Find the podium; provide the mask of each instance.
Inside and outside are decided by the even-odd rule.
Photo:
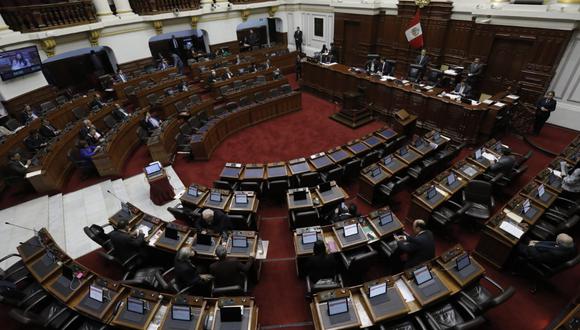
[[[370,110],[365,106],[361,106],[361,102],[358,101],[364,96],[360,93],[356,92],[348,92],[343,94],[343,105],[341,110],[337,113],[333,114],[330,118],[342,124],[354,129],[362,126],[372,121],[373,119]]]
[[[155,205],[163,205],[174,199],[175,193],[167,175],[164,168],[158,173],[151,175],[145,174],[150,187],[150,198]]]
[[[397,133],[401,135],[405,135],[409,137],[413,136],[415,130],[417,119],[417,115],[409,114],[406,110],[402,109],[394,113],[394,123],[393,128]]]

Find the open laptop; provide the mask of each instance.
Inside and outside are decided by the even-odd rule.
[[[185,321],[191,321],[191,307],[186,305],[172,305],[171,314],[171,316],[172,320]]]
[[[140,299],[131,297],[127,297],[127,311],[128,311],[139,314],[144,314],[144,309],[145,311],[144,305],[144,301]]]
[[[471,260],[470,259],[469,254],[465,253],[456,258],[456,269],[459,273],[460,272],[471,264]]]
[[[399,155],[402,156],[406,155],[408,152],[408,148],[405,146],[404,146],[400,148],[399,151]]]
[[[222,201],[222,197],[220,192],[215,191],[211,191],[210,196],[210,201],[213,202],[220,203]]]
[[[343,234],[345,238],[352,237],[353,237],[358,234],[358,224],[356,223],[348,225],[347,225],[343,227]]]
[[[422,292],[426,296],[430,296],[440,291],[440,289],[427,266],[422,266],[413,271],[413,275],[416,283],[418,287]]]
[[[383,283],[376,284],[374,285],[369,287],[368,297],[369,297],[371,303],[374,304],[380,304],[384,303],[390,299],[388,299],[387,290],[387,283],[385,282]]]
[[[235,248],[247,248],[248,246],[248,242],[247,237],[243,236],[233,236],[232,239],[232,247]]]
[[[196,186],[192,186],[188,188],[188,192],[187,193],[188,195],[193,197],[197,197],[199,192],[198,193],[198,188]]]
[[[348,313],[349,310],[347,298],[338,298],[340,299],[335,299],[327,301],[328,312],[328,316],[340,315],[341,314]]]
[[[148,177],[156,175],[160,173],[161,173],[162,169],[163,169],[161,163],[159,162],[154,162],[145,167],[145,172]]]
[[[393,222],[393,216],[391,212],[386,213],[382,214],[379,217],[379,224],[380,226],[384,226],[389,224]]]
[[[294,201],[297,201],[306,200],[307,192],[304,190],[299,190],[301,191],[297,191],[293,192]]]
[[[544,201],[546,200],[548,196],[545,192],[545,187],[542,183],[537,189],[537,197],[542,200]]]
[[[447,186],[453,186],[457,179],[456,175],[452,172],[447,176]]]
[[[379,176],[381,174],[381,170],[380,167],[377,167],[373,169],[371,173],[371,177],[374,177],[372,178]]]
[[[242,193],[240,194],[235,194],[235,203],[238,204],[248,204],[248,196],[246,194]]]
[[[321,192],[325,192],[331,190],[331,182],[327,181],[329,182],[324,182],[318,186],[319,191]]]
[[[164,236],[168,239],[174,240],[178,240],[179,238],[179,234],[177,230],[177,229],[167,226],[164,232]]]
[[[482,159],[483,152],[481,148],[475,151],[474,156],[475,160],[479,160],[478,161]]]
[[[384,157],[383,160],[383,164],[385,165],[389,165],[392,161],[393,159],[391,155]]]
[[[104,302],[103,301],[103,288],[94,285],[90,285],[89,290],[89,298],[100,303]]]
[[[426,195],[427,200],[431,200],[432,199],[437,195],[437,191],[435,187],[433,186],[432,186],[427,190]]]
[[[312,244],[316,242],[317,240],[317,232],[304,232],[301,234],[302,244],[304,245],[308,244]]]
[[[221,322],[240,322],[242,321],[243,313],[243,306],[235,305],[237,306],[224,306],[220,308],[220,318]]]

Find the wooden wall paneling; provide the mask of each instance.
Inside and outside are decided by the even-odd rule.
[[[466,65],[465,60],[471,61],[474,58],[468,54],[471,44],[474,29],[473,28],[475,23],[472,21],[466,21],[454,20],[449,23],[449,26],[447,31],[443,56],[441,64]],[[487,62],[482,57],[482,62]]]
[[[20,120],[20,117],[25,104],[29,104],[33,109],[40,110],[40,104],[44,102],[51,101],[55,101],[58,94],[58,90],[54,87],[50,85],[42,87],[3,102],[6,109],[9,114],[18,120]]]

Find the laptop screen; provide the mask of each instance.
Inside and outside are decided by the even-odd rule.
[[[434,141],[438,141],[440,138],[440,134],[439,132],[435,132],[432,137],[432,138]]]
[[[432,279],[432,276],[427,266],[422,266],[414,271],[413,274],[417,285],[420,285]]]
[[[385,283],[381,283],[371,286],[369,289],[369,298],[373,298],[380,295],[385,294],[387,291],[387,284]]]
[[[325,192],[330,190],[331,188],[331,183],[329,182],[325,182],[319,185],[319,191],[321,192]]]
[[[297,201],[306,200],[306,191],[302,190],[300,191],[296,191],[293,193],[294,199],[294,201]]]
[[[392,156],[390,155],[385,157],[384,156],[383,161],[384,165],[389,165],[392,161]]]
[[[161,171],[162,168],[160,163],[159,162],[155,162],[150,164],[145,168],[146,175],[150,176],[151,175],[155,174]]]
[[[436,191],[435,187],[431,186],[427,191],[426,197],[429,201],[437,195],[437,191]]]
[[[302,243],[305,244],[311,244],[317,241],[317,232],[305,232],[303,233],[302,234]]]
[[[220,318],[222,322],[239,322],[242,320],[243,312],[243,306],[225,306],[220,308]]]
[[[447,184],[448,186],[452,186],[455,182],[456,181],[456,177],[454,173],[452,171],[447,177]]]
[[[212,237],[213,236],[200,233],[198,233],[197,236],[196,244],[211,246],[212,244]]]
[[[191,311],[190,306],[182,305],[174,305],[173,304],[171,313],[172,312],[171,316],[173,320],[188,321],[192,320],[191,319]]]
[[[376,167],[376,168],[372,170],[371,175],[371,177],[376,177],[380,175],[381,174],[381,170],[380,167]]]
[[[167,226],[164,232],[166,238],[170,239],[175,240],[179,239],[178,231],[174,228],[168,227]]]
[[[347,298],[341,298],[339,299],[330,300],[327,302],[328,308],[328,315],[331,316],[348,312],[348,303]]]
[[[482,151],[481,149],[477,149],[475,152],[475,159],[480,159],[482,156]]]
[[[543,196],[545,192],[545,188],[543,184],[539,186],[538,189],[538,197],[542,197]]]
[[[405,146],[399,149],[399,154],[402,156],[406,155],[408,152],[408,148]]]
[[[238,204],[248,204],[248,198],[246,194],[235,194],[235,203]]]
[[[103,289],[94,285],[90,285],[89,294],[89,298],[90,298],[97,301],[101,303],[103,302]]]
[[[460,271],[470,265],[470,259],[468,254],[466,253],[463,254],[456,258],[456,267],[457,271]]]
[[[392,222],[393,222],[393,217],[391,212],[390,212],[380,215],[379,220],[379,224],[382,226],[384,226]]]
[[[188,188],[188,195],[193,197],[197,197],[198,195],[198,191],[197,187],[193,186],[192,186]]]
[[[243,236],[233,236],[232,241],[232,246],[238,248],[244,248],[248,247],[248,244],[247,237]]]
[[[358,234],[358,227],[356,223],[348,225],[347,225],[343,227],[344,232],[344,236],[347,237],[352,236]]]
[[[213,190],[210,194],[210,201],[215,202],[221,202],[222,198],[221,197],[221,193],[214,191]]]
[[[127,310],[134,313],[143,314],[144,312],[144,302],[143,300],[131,297],[128,297],[127,302]]]
[[[522,207],[522,213],[525,214],[528,212],[531,206],[530,200],[528,199],[527,199],[523,202]]]

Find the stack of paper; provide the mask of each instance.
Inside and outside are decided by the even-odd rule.
[[[506,104],[501,102],[497,102],[496,101],[495,106],[500,107],[500,108],[505,106]]]
[[[518,100],[519,98],[519,96],[511,94],[509,95],[506,96],[506,97],[511,99],[514,100]]]
[[[524,232],[520,227],[515,224],[503,220],[499,227],[501,229],[511,235],[519,239],[524,233]]]
[[[407,286],[405,282],[401,279],[400,279],[395,282],[396,286],[406,302],[409,303],[414,301],[415,299],[413,295]]]
[[[489,105],[493,103],[495,101],[488,99],[486,100],[484,100],[483,103]]]

